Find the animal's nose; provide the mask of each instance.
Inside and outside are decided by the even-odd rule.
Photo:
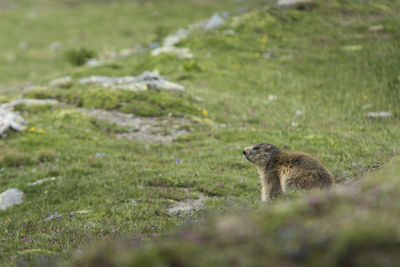
[[[244,154],[242,155],[246,155],[246,151],[244,149],[242,153]]]

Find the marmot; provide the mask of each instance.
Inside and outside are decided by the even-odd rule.
[[[258,171],[261,180],[262,190],[262,201],[266,201],[273,200],[284,192],[296,189],[300,189],[323,188],[331,186],[334,180],[332,175],[323,167],[319,160],[309,155],[301,153],[288,153],[280,151],[275,145],[265,143],[246,147],[243,151],[243,155],[245,159],[254,164]]]

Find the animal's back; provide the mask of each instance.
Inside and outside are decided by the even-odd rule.
[[[288,191],[294,189],[303,189],[320,188],[329,187],[333,182],[333,178],[331,174],[323,167],[319,160],[309,155],[301,153],[282,153],[279,161],[280,167],[280,178],[283,192]]]

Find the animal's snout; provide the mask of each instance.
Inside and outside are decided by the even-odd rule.
[[[242,152],[243,153],[243,157],[247,160],[249,160],[249,155],[252,148],[251,146],[244,148]]]
[[[253,148],[253,146],[247,146],[249,147],[245,147],[243,150],[243,155],[248,155]]]

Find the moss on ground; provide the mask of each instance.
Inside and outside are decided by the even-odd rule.
[[[97,87],[88,87],[77,86],[69,89],[34,89],[24,92],[24,97],[29,98],[45,99],[52,98],[65,103],[72,104],[78,107],[89,108],[95,108],[109,110],[116,110],[124,113],[128,113],[146,117],[154,117],[165,116],[169,114],[176,116],[201,116],[202,112],[199,109],[199,102],[188,96],[179,93],[158,91],[154,90],[143,92],[135,92]]]

